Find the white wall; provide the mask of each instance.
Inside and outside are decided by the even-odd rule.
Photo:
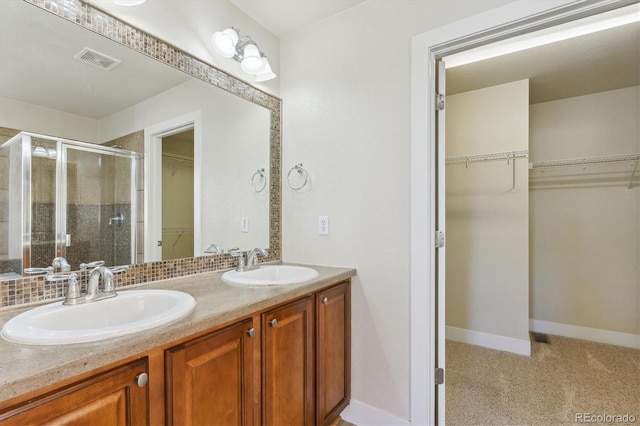
[[[357,267],[358,273],[353,286],[352,365],[352,403],[390,413],[396,423],[409,419],[409,339],[410,180],[411,36],[506,3],[502,1],[366,1],[344,12],[286,36],[281,40],[281,94],[283,98],[283,175],[296,163],[302,162],[311,174],[311,183],[305,191],[294,192],[283,186],[283,260],[289,261]],[[318,215],[330,215],[330,236],[318,236]]]
[[[446,218],[447,240],[446,271],[446,314],[447,338],[528,355],[530,351],[528,302],[529,298],[529,224],[528,161],[520,158],[516,163],[516,191],[512,193],[513,183],[513,167],[505,161],[477,162],[468,164],[451,164],[446,166]],[[446,158],[526,150],[529,145],[529,80],[522,80],[501,85],[459,94],[447,97],[446,136]]]
[[[532,172],[531,207],[531,316],[532,320],[638,335],[640,331],[640,189],[637,179],[630,192],[625,192],[630,176],[630,165],[614,166],[592,166]],[[640,87],[633,87],[562,100],[531,105],[531,161],[577,158],[640,152]]]
[[[92,119],[37,105],[22,102],[0,96],[0,127],[5,127],[63,138],[95,143],[99,142],[100,125],[98,120]]]
[[[264,193],[256,194],[251,187],[251,179],[256,170],[264,167],[269,175],[269,143],[270,113],[267,109],[197,80],[191,80],[101,121],[102,140],[107,141],[200,110],[202,117],[202,189],[202,251],[213,242],[223,249],[239,247],[245,250],[269,246],[269,203],[268,186]],[[240,226],[242,215],[250,218],[249,233],[242,232]]]

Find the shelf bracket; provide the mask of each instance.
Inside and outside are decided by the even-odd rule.
[[[639,161],[635,161],[635,164],[630,177],[629,183],[626,189],[626,192],[630,192],[631,190],[634,177],[637,170]]]

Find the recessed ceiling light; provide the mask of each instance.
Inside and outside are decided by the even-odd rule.
[[[444,58],[446,68],[451,68],[516,52],[580,36],[620,26],[640,21],[640,3],[630,6],[617,9],[531,33],[454,54]]]

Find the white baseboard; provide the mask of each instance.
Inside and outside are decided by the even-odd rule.
[[[530,327],[531,331],[591,341],[627,347],[636,349],[640,349],[640,335],[599,329],[566,324],[530,319]]]
[[[446,329],[446,339],[454,341],[476,345],[498,350],[510,352],[521,355],[531,356],[531,343],[529,339],[518,339],[476,331],[447,326]]]
[[[392,426],[411,425],[408,421],[400,418],[359,401],[351,399],[350,403],[341,414],[342,419],[355,425],[375,425]]]

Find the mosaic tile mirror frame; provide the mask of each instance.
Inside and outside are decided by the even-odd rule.
[[[181,71],[196,79],[203,81],[248,101],[268,109],[270,113],[269,186],[270,191],[269,222],[270,229],[269,238],[270,244],[268,257],[260,260],[267,261],[280,260],[281,253],[281,100],[174,47],[141,30],[115,18],[91,5],[78,0],[21,0],[27,3],[47,11],[61,18]],[[139,284],[157,280],[231,268],[237,262],[227,254],[222,254],[131,265],[128,270],[116,275],[116,286],[121,287]],[[58,282],[47,282],[42,275],[7,280],[0,283],[0,309],[19,305],[23,305],[63,297],[66,284]],[[86,283],[87,273],[83,271],[80,275],[81,281]]]

